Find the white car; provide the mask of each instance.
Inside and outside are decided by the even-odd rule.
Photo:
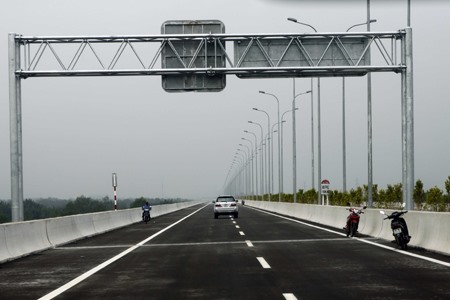
[[[233,196],[227,195],[222,195],[224,196],[219,196],[214,202],[213,200],[214,206],[214,217],[217,219],[219,215],[232,215],[235,217],[233,218],[238,218],[238,205],[237,201]]]

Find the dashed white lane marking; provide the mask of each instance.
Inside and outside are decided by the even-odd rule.
[[[251,241],[247,240],[245,241],[248,247],[254,247],[254,246]]]
[[[111,264],[130,253],[149,241],[171,228],[198,212],[207,206],[206,205],[197,210],[167,227],[154,234],[146,239],[131,247],[117,255],[94,268],[88,271],[76,278],[64,285],[37,300],[49,300],[54,298],[76,285],[107,266]]]
[[[297,300],[297,298],[293,295],[295,294],[289,293],[283,293],[284,298],[287,300]]]
[[[238,222],[234,221],[233,220],[233,224],[236,224]]]
[[[263,257],[257,257],[257,259],[260,263],[264,269],[268,269],[272,268],[270,266]]]
[[[242,231],[239,231],[239,234],[243,236],[246,234]]]
[[[239,229],[241,227],[238,225],[234,226]]]

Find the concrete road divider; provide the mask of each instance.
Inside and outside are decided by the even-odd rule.
[[[0,224],[0,263],[11,260],[30,254],[68,243],[135,223],[142,221],[142,212],[141,208],[130,209],[78,215],[31,221]],[[201,201],[189,201],[180,203],[159,205],[153,206],[151,213],[152,218],[156,217],[202,203]]]
[[[404,217],[408,226],[409,232],[412,237],[409,245],[414,246],[449,255],[450,253],[450,213],[423,212],[417,211],[409,211]],[[330,226],[335,227],[337,231],[341,231],[346,222],[349,212],[346,207],[338,206],[325,206],[306,204],[280,203],[274,202],[246,200],[246,205],[277,213],[297,218]],[[364,214],[361,215],[358,231],[363,234],[388,240],[393,240],[392,230],[390,226],[391,220],[383,220],[384,216],[379,213],[380,209],[366,209]],[[388,215],[394,210],[385,210]]]
[[[45,222],[39,221],[32,221],[16,223],[10,223],[1,225],[2,228],[0,232],[2,233],[4,242],[0,246],[0,261],[5,261],[12,257],[20,257],[27,253],[31,253],[51,247],[47,237]]]

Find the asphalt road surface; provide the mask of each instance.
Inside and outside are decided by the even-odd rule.
[[[49,250],[0,265],[0,299],[221,299],[403,299],[450,299],[450,257],[431,253],[418,249],[411,249],[406,252],[396,249],[394,244],[368,237],[347,238],[339,230],[311,224],[261,211],[240,205],[239,218],[234,219],[228,216],[213,217],[212,204],[193,207],[153,219],[149,224],[139,223],[101,235]]]

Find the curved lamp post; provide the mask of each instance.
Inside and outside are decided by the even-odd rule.
[[[287,20],[292,22],[297,23],[302,25],[307,26],[311,28],[316,32],[318,31],[312,26],[308,24],[300,22],[296,19],[291,17],[288,17]]]
[[[269,201],[271,200],[271,175],[270,158],[270,142],[271,144],[270,137],[270,117],[267,111],[256,108],[253,108],[253,110],[265,113],[268,119],[268,127],[267,125],[268,130],[268,134],[269,134],[268,138],[267,151],[266,153],[268,162],[267,163],[267,177],[268,187],[267,189]]]
[[[284,191],[284,189],[284,151],[284,143],[283,139],[284,135],[283,123],[287,122],[283,120],[285,114],[299,109],[297,108],[293,109],[295,110],[288,110],[283,113],[281,117],[281,138],[281,159],[283,163],[282,164],[281,176],[282,178],[281,183],[282,181],[282,187]]]
[[[261,167],[260,178],[260,184],[261,196],[261,200],[264,201],[264,175],[263,171],[264,167],[263,158],[263,140],[264,142],[263,134],[263,130],[262,125],[256,122],[250,121],[248,121],[248,123],[256,125],[260,128],[261,132],[261,154],[260,163]]]
[[[282,185],[282,178],[281,174],[282,170],[281,149],[281,134],[278,134],[278,162],[279,192],[279,202],[281,201]],[[276,95],[263,91],[259,91],[259,93],[267,95],[274,97],[277,102],[277,108],[278,128],[278,132],[281,133],[280,112],[280,105],[279,100]],[[273,167],[272,169],[272,177],[273,175]],[[272,185],[273,183],[273,176],[272,178]],[[272,143],[273,145],[273,140]]]
[[[346,124],[345,117],[345,77],[342,77],[342,150],[343,160],[342,158],[343,164],[343,192],[347,192],[346,177],[346,133],[345,122]],[[353,28],[359,26],[365,25],[369,23],[373,23],[377,21],[376,19],[372,19],[367,22],[361,23],[359,23],[351,26],[345,31],[347,32],[351,30]]]
[[[255,133],[244,130],[245,133],[253,135],[255,140],[255,175],[255,188],[256,196],[258,193],[258,170],[257,153],[257,138]],[[262,169],[262,166],[261,167]],[[262,201],[262,198],[261,199]]]
[[[240,143],[239,146],[245,147],[246,149],[247,163],[248,169],[247,167],[248,178],[247,182],[249,187],[249,193],[247,196],[251,194],[253,194],[252,186],[253,178],[253,173],[252,160],[250,148],[246,145]]]
[[[243,169],[242,169],[244,176],[243,175],[244,181],[244,190],[245,196],[248,196],[250,192],[249,185],[249,174],[247,166],[248,166],[249,158],[247,152],[242,149],[238,148],[237,150],[239,153],[239,154],[243,153],[242,158],[243,156]]]
[[[253,168],[254,161],[254,157],[252,153],[253,149],[253,144],[251,140],[245,138],[241,138],[241,140],[245,140],[249,142],[250,143],[250,147],[246,146],[248,145],[238,144],[247,147],[248,151],[249,151],[251,166],[250,165],[251,171],[251,176],[250,185],[253,198],[253,200],[256,200],[256,193],[254,185],[254,178],[255,180],[254,171],[254,166]]]
[[[296,97],[310,93],[311,93],[311,90],[308,90],[308,91],[295,95],[293,99],[292,104],[293,110],[292,108],[293,122],[293,172],[293,191],[294,203],[296,203],[297,183],[297,168],[296,151],[297,153],[296,146],[296,134],[295,113],[295,109],[296,111],[295,104],[295,100],[298,98]]]

